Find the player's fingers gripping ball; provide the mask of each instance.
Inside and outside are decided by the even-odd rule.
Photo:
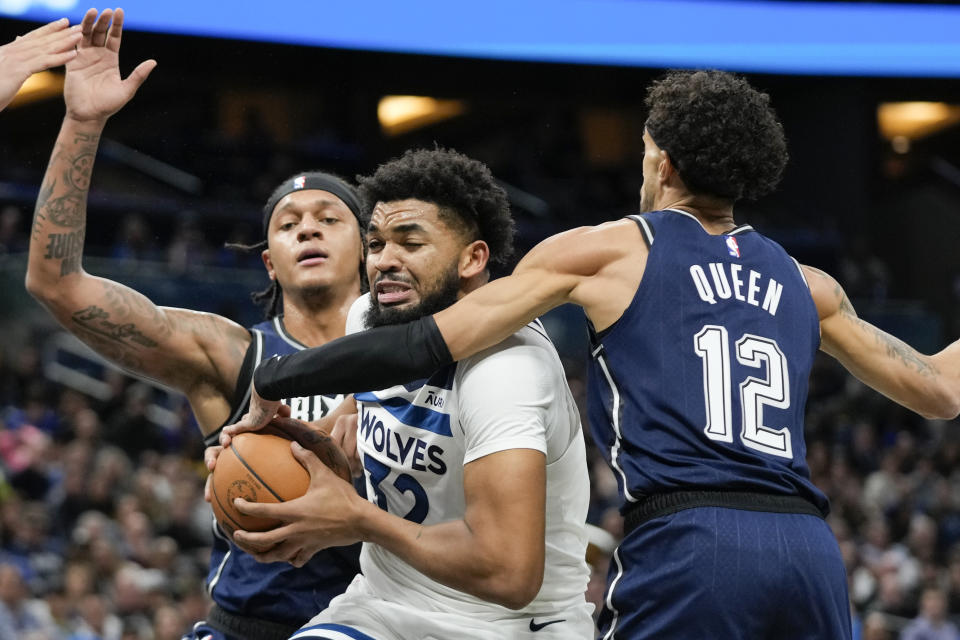
[[[292,454],[289,441],[295,440],[302,446],[316,454],[320,461],[349,483],[351,478],[348,461],[339,447],[325,434],[298,420],[278,416],[260,431],[239,434],[233,437],[230,445],[220,453],[212,478],[211,502],[215,516],[222,530],[230,537],[235,530],[266,531],[280,524],[278,520],[241,514],[233,505],[234,498],[243,498],[249,502],[276,503],[291,500],[301,496],[307,491],[310,481],[309,473]]]

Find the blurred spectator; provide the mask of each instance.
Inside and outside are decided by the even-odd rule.
[[[867,615],[863,623],[861,640],[893,640],[886,616],[879,612],[873,612]]]
[[[138,461],[142,452],[161,450],[164,444],[164,436],[161,428],[148,417],[147,412],[151,399],[152,389],[144,383],[138,382],[127,387],[122,408],[104,423],[103,435],[105,440],[120,447],[132,460]]]
[[[947,597],[939,588],[929,588],[924,590],[921,599],[919,616],[904,629],[901,636],[901,640],[960,640],[960,632],[957,627],[946,619],[947,609]]]
[[[160,254],[157,248],[157,244],[148,224],[142,215],[134,213],[126,216],[121,223],[118,236],[110,252],[111,257],[124,262],[153,261],[159,259]]]
[[[28,238],[23,228],[23,214],[19,207],[12,205],[5,205],[0,210],[0,255],[26,252],[28,248]]]
[[[153,614],[153,640],[180,640],[183,634],[189,631],[189,623],[177,607],[170,605],[163,605]]]
[[[42,600],[30,598],[27,586],[19,569],[11,564],[0,563],[0,638],[14,640],[47,640],[57,637],[58,631],[46,603]]]
[[[167,249],[167,262],[174,273],[184,273],[191,270],[197,270],[210,263],[210,249],[196,219],[197,213],[189,211],[181,214],[180,220],[174,235]]]
[[[123,622],[114,614],[108,601],[105,597],[98,594],[88,594],[82,598],[78,604],[78,620],[73,633],[69,636],[68,640],[123,640]]]

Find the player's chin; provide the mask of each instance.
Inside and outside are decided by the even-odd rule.
[[[335,286],[336,279],[327,274],[321,274],[310,274],[306,277],[298,278],[295,282],[295,287],[303,295],[308,297],[312,295],[325,294]]]
[[[419,318],[422,314],[420,301],[418,298],[411,300],[405,300],[387,304],[377,304],[372,314],[368,315],[367,320],[371,326],[379,326],[397,324],[411,321]]]
[[[383,303],[378,302],[378,305],[381,311],[389,313],[392,312],[406,312],[418,306],[419,300],[411,296],[409,297],[399,301]]]

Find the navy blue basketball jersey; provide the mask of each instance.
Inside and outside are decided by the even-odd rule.
[[[694,216],[676,209],[633,216],[650,248],[643,277],[631,304],[613,325],[593,337],[589,376],[589,419],[595,442],[604,452],[618,480],[624,510],[647,495],[681,490],[739,491],[802,496],[826,512],[828,499],[810,482],[803,433],[808,377],[820,341],[818,313],[798,263],[774,242],[744,224],[723,235],[709,235]]]
[[[332,598],[342,593],[358,572],[360,544],[320,551],[303,567],[298,569],[287,563],[260,563],[229,541],[213,521],[214,541],[207,584],[212,600],[225,610],[235,614],[299,627],[318,611],[325,609]],[[246,412],[249,401],[250,383],[254,370],[259,363],[274,356],[290,354],[307,347],[286,333],[281,316],[250,328],[252,339],[239,376],[232,414],[225,424],[233,424]],[[292,417],[308,422],[324,417],[344,399],[342,395],[284,399],[284,403],[291,407]]]

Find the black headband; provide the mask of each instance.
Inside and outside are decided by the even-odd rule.
[[[280,185],[274,192],[264,207],[263,228],[264,237],[266,237],[269,224],[274,209],[281,199],[292,192],[303,190],[321,190],[329,192],[338,197],[352,212],[360,223],[361,219],[361,207],[360,202],[353,188],[341,179],[333,175],[321,172],[305,172],[289,179]]]

